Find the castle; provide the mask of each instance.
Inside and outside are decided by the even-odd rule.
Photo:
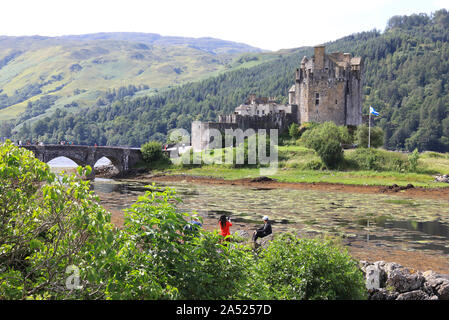
[[[208,129],[216,129],[223,133],[225,129],[240,129],[244,131],[248,129],[278,129],[285,132],[292,123],[301,124],[307,122],[316,122],[320,123],[332,121],[338,125],[359,126],[362,122],[362,115],[361,111],[363,95],[363,62],[361,57],[352,57],[350,53],[343,53],[339,52],[326,54],[324,45],[314,46],[314,54],[313,58],[304,57],[301,62],[301,66],[296,70],[295,83],[288,92],[288,105],[278,105],[273,99],[261,98],[251,95],[245,103],[237,107],[232,115],[219,116],[219,122],[192,122],[192,145],[194,152],[206,149],[211,139]]]

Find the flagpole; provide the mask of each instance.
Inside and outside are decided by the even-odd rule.
[[[370,148],[370,131],[371,117],[371,111],[370,109],[369,116],[369,135],[368,144],[368,148]]]

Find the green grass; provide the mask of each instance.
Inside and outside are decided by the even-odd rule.
[[[281,182],[308,183],[327,183],[357,185],[382,186],[395,184],[402,186],[409,184],[422,187],[449,187],[449,184],[433,182],[434,178],[430,175],[414,173],[400,173],[388,171],[384,172],[368,171],[341,171],[286,169],[279,169],[276,174],[269,176]],[[199,168],[179,168],[169,169],[169,174],[185,174],[195,176],[222,178],[226,180],[231,180],[260,177],[260,170],[257,168],[227,168],[217,165],[210,165]]]
[[[378,151],[386,159],[383,165],[385,170],[360,170],[353,168],[348,168],[344,170],[314,170],[306,169],[310,163],[320,163],[320,159],[313,150],[294,145],[287,146],[279,146],[279,166],[277,172],[270,177],[282,182],[307,183],[327,183],[356,185],[383,186],[395,184],[402,186],[409,184],[419,187],[449,187],[448,183],[439,183],[434,181],[434,175],[449,173],[449,154],[432,154],[422,153],[417,172],[397,171],[391,169],[396,158],[406,162],[407,154],[383,150]],[[227,180],[231,180],[260,177],[260,168],[233,168],[229,165],[214,164],[194,167],[183,167],[179,165],[174,165],[170,168],[161,168],[161,171],[167,171],[171,174],[184,174],[188,175],[221,178]],[[345,150],[345,157],[349,157],[355,150]]]

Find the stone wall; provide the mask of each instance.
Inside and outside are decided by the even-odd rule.
[[[220,122],[204,122],[196,121],[192,122],[191,137],[193,151],[196,152],[206,149],[209,144],[213,141],[211,129],[215,129],[219,131],[224,135],[226,129],[240,129],[244,131],[248,129],[252,129],[256,131],[259,129],[278,129],[280,133],[285,132],[292,123],[297,122],[298,113],[296,105],[291,105],[287,111],[289,112],[272,113],[261,116],[244,116],[236,114],[228,115],[219,117]]]
[[[301,122],[315,122],[322,123],[328,121],[332,121],[339,125],[346,125],[346,98],[345,96],[346,86],[345,82],[335,78],[328,78],[324,72],[318,72],[312,75],[306,84],[301,85],[300,106],[302,106],[301,113]],[[319,103],[316,105],[317,95]]]

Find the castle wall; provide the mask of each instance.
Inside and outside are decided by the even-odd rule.
[[[196,152],[206,149],[208,145],[213,139],[213,133],[210,129],[216,129],[224,135],[225,129],[240,129],[244,131],[248,129],[253,129],[256,133],[258,129],[278,129],[280,133],[285,132],[292,123],[296,122],[298,116],[297,105],[292,105],[287,107],[286,112],[274,113],[261,116],[244,116],[237,114],[228,115],[219,117],[219,122],[202,122],[198,121],[192,122],[192,128],[191,135],[192,147],[195,153]]]
[[[307,94],[303,94],[303,97],[305,116],[300,118],[302,122],[318,122],[320,123],[328,121],[332,121],[339,125],[345,125],[345,92],[346,86],[344,81],[337,81],[335,78],[328,81],[325,76],[324,80],[318,80],[314,79],[309,81],[313,82],[303,86],[303,91],[307,91]],[[316,100],[318,100],[319,104],[316,104]]]
[[[357,126],[362,124],[362,119],[361,108],[363,96],[363,76],[356,72],[351,72],[354,74],[348,82],[349,91],[347,107],[346,125],[352,125]]]
[[[212,139],[213,133],[212,135],[210,129],[215,129],[219,131],[224,133],[226,129],[237,129],[238,127],[237,123],[214,122],[206,122],[195,121],[192,122],[191,137],[191,142],[192,148],[194,152],[198,152],[207,148],[208,144],[214,139]]]

